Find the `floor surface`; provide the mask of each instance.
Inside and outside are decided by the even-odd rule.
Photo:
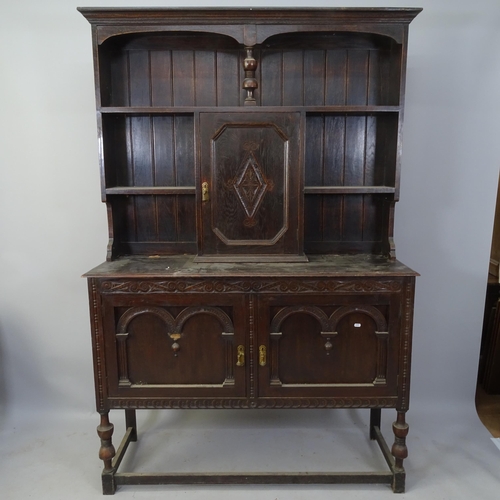
[[[169,410],[138,412],[139,441],[131,445],[119,471],[268,471],[385,470],[386,466],[376,444],[368,439],[369,410],[226,410],[204,411]],[[0,491],[4,500],[28,499],[47,500],[88,500],[102,498],[100,479],[101,463],[97,457],[99,442],[95,430],[98,420],[97,414],[68,414],[58,420],[51,414],[38,414],[24,417],[16,416],[3,423],[1,432],[2,452],[0,456]],[[496,499],[500,488],[500,450],[495,447],[490,435],[480,422],[471,403],[467,408],[450,408],[446,410],[415,408],[407,414],[411,432],[408,437],[409,457],[405,462],[407,474],[407,493],[395,497],[427,500]],[[118,489],[116,499],[174,499],[262,500],[385,499],[394,498],[387,485],[267,486],[170,486],[125,486]],[[123,412],[113,411],[110,418],[115,425],[115,446],[124,433]],[[392,444],[391,425],[395,410],[384,410],[382,429],[388,442]]]

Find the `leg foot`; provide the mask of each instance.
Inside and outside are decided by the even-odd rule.
[[[404,471],[404,470],[401,472],[396,472],[394,475],[392,485],[392,489],[394,493],[405,493],[405,483],[406,475]]]
[[[391,452],[395,459],[393,485],[393,491],[396,493],[403,493],[405,490],[405,471],[403,465],[403,461],[408,457],[408,450],[406,444],[406,437],[408,434],[409,427],[405,420],[405,412],[398,412],[397,420],[393,424],[393,431],[395,436],[395,440]]]
[[[113,495],[116,491],[116,485],[114,477],[114,470],[113,472],[109,472],[103,471],[102,476],[102,489],[103,495]]]

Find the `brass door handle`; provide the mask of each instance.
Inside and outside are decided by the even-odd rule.
[[[259,365],[262,366],[266,366],[267,358],[267,350],[265,345],[261,345],[260,347],[259,345]]]
[[[237,348],[237,361],[236,366],[240,367],[245,365],[245,349],[243,345],[239,345]]]

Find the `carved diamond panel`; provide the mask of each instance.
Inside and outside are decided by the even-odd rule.
[[[248,155],[242,166],[240,175],[234,185],[234,187],[239,199],[243,206],[248,217],[253,218],[266,192],[267,186],[267,182],[264,180],[260,166],[252,152]]]

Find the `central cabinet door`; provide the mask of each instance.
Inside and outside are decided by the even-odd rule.
[[[131,295],[111,295],[103,298],[105,343],[108,362],[108,390],[111,397],[228,397],[245,397],[246,352],[244,298],[239,296],[224,297],[198,296],[195,303],[184,295],[150,295],[138,297]]]
[[[253,259],[273,261],[306,261],[303,251],[302,208],[302,191],[303,183],[301,150],[301,113],[229,112],[214,113],[200,113],[199,126],[200,148],[199,204],[200,224],[198,261],[249,261]]]
[[[353,296],[332,296],[325,295],[314,297],[262,297],[259,304],[259,393],[261,397],[322,397],[347,395],[362,397],[395,395],[397,390],[399,301],[397,295]]]

